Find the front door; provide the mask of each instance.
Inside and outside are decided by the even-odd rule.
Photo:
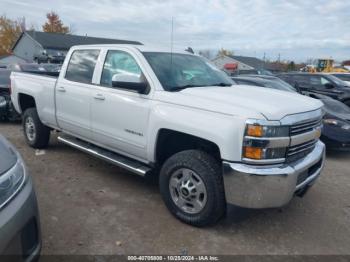
[[[91,120],[93,132],[93,139],[99,144],[125,155],[129,155],[141,159],[146,159],[146,149],[147,127],[151,104],[151,100],[145,95],[116,87],[112,87],[112,76],[121,73],[134,74],[138,76],[142,75],[141,69],[137,61],[130,53],[119,50],[109,50],[106,55],[101,74],[100,84],[96,85],[92,88],[91,107]]]

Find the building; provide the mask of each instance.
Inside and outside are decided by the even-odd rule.
[[[14,45],[12,49],[14,55],[27,61],[32,62],[54,62],[58,63],[62,62],[66,54],[70,48],[75,45],[102,44],[133,44],[140,45],[140,42],[134,41],[123,40],[102,38],[82,36],[68,34],[54,33],[50,33],[35,31],[24,31],[20,36]]]
[[[227,70],[227,68],[234,68],[232,65],[236,65],[235,67],[238,71],[252,71],[252,73],[257,72],[255,73],[260,73],[264,71],[270,71],[270,69],[275,72],[275,68],[270,67],[270,63],[266,63],[262,60],[254,57],[243,56],[225,55],[220,55],[215,58],[212,61],[219,69],[228,71]]]
[[[7,64],[21,63],[25,63],[26,61],[26,60],[17,56],[13,54],[10,54],[6,55],[0,56],[0,68],[6,67]]]

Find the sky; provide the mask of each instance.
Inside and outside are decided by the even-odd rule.
[[[39,30],[46,19],[45,14],[52,10],[58,13],[64,23],[73,27],[75,34],[119,39],[138,40],[145,44],[160,46],[171,46],[171,35],[173,35],[173,47],[178,48],[192,47],[195,51],[204,50],[215,50],[223,48],[233,51],[235,55],[246,55],[261,58],[265,55],[266,59],[275,60],[280,56],[281,60],[293,60],[297,62],[305,61],[310,58],[333,58],[339,61],[350,59],[350,0],[314,0],[310,1],[300,0],[287,1],[281,0],[131,0],[87,0],[83,1],[69,0],[27,0],[0,0],[0,14],[13,19],[25,16],[27,26],[33,25]],[[171,33],[173,19],[173,34]]]

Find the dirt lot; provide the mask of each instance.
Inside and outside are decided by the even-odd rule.
[[[350,153],[328,153],[324,174],[304,198],[295,198],[288,206],[278,210],[246,210],[229,207],[227,217],[214,227],[199,229],[183,224],[171,216],[163,204],[157,186],[116,167],[57,142],[56,138],[52,137],[51,144],[44,155],[37,156],[34,151],[25,144],[20,125],[0,123],[0,132],[15,144],[24,157],[35,183],[40,208],[43,239],[42,254],[180,254],[186,252],[193,254],[350,254]]]

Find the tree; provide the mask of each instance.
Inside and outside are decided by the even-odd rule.
[[[222,48],[218,51],[218,55],[216,56],[232,56],[233,54],[233,52],[223,48]]]
[[[295,61],[292,61],[288,64],[287,69],[289,71],[295,71],[296,70],[296,66],[294,62]]]
[[[208,59],[211,59],[212,57],[210,50],[206,49],[207,50],[201,50],[199,51],[199,55],[200,55]]]
[[[60,19],[59,15],[53,11],[52,11],[46,15],[48,21],[42,26],[42,28],[44,32],[55,33],[61,33],[66,34],[70,33],[70,29],[68,26],[64,26],[63,22]]]
[[[23,20],[17,20],[19,21],[9,19],[5,16],[0,16],[0,55],[9,54],[11,53],[11,49],[14,44],[20,35],[22,31],[22,28],[26,28],[25,27]]]

